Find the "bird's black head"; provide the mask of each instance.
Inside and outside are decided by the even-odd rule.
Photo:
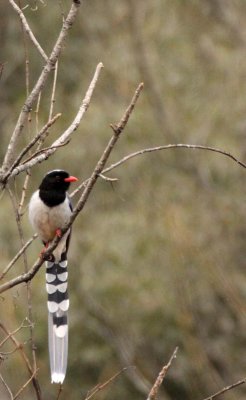
[[[66,171],[62,170],[54,170],[47,173],[43,179],[39,188],[40,197],[46,205],[51,207],[56,206],[60,204],[65,200],[66,196],[66,192],[69,187],[71,182],[78,181],[74,176],[70,176]]]

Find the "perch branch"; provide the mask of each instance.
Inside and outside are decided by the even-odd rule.
[[[74,209],[69,221],[66,225],[61,231],[61,235],[53,240],[50,245],[43,254],[43,258],[38,259],[31,269],[27,272],[14,278],[8,282],[5,283],[0,286],[0,294],[7,290],[21,283],[30,281],[35,275],[38,271],[47,257],[52,254],[53,251],[56,247],[63,236],[69,229],[72,225],[74,221],[82,210],[95,184],[107,161],[121,134],[125,127],[134,108],[138,98],[143,88],[143,84],[141,83],[136,90],[134,95],[129,105],[118,124],[112,124],[113,134],[106,147],[88,181],[83,192]],[[77,121],[74,121],[74,130],[76,127]]]

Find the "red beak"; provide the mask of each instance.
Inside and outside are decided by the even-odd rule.
[[[78,181],[78,178],[77,178],[73,176],[70,176],[64,179],[65,182],[73,182]]]

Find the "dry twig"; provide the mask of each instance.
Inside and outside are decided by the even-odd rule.
[[[35,37],[28,23],[24,14],[17,4],[16,4],[14,0],[9,0],[10,3],[14,9],[18,14],[20,18],[24,29],[29,37],[31,41],[34,45],[46,62],[48,62],[48,57],[38,41]]]
[[[121,370],[115,374],[110,378],[108,380],[101,384],[96,385],[93,389],[90,390],[84,400],[89,400],[97,393],[102,390],[106,387],[111,383],[125,371],[129,368],[134,368],[131,366],[129,367],[125,367]]]
[[[5,275],[6,275],[16,262],[21,256],[23,253],[31,244],[37,237],[37,234],[34,234],[25,244],[14,257],[5,268],[1,274],[0,275],[0,280],[2,280]]]
[[[168,363],[163,367],[158,376],[154,384],[149,393],[147,400],[155,400],[158,394],[158,392],[163,381],[165,377],[167,372],[171,366],[171,365],[173,361],[176,357],[178,349],[178,347],[176,347]]]
[[[214,400],[214,399],[228,391],[233,389],[241,385],[246,383],[246,378],[242,379],[237,382],[225,387],[221,390],[214,394],[204,399],[205,400]]]

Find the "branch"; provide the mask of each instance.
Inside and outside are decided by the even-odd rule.
[[[246,164],[230,153],[226,151],[221,149],[208,146],[199,145],[183,144],[168,144],[170,145],[165,145],[156,147],[148,148],[137,151],[126,156],[117,162],[104,169],[102,172],[104,174],[121,165],[131,159],[137,156],[152,152],[177,148],[195,149],[200,150],[205,150],[218,153],[230,158],[231,159],[238,164],[244,168],[246,168]]]
[[[104,178],[104,174],[118,167],[133,158],[144,154],[163,150],[167,150],[177,148],[182,148],[198,150],[205,150],[218,153],[223,155],[231,159],[239,165],[244,168],[246,168],[246,164],[230,153],[224,150],[217,148],[206,146],[201,145],[181,144],[171,144],[149,148],[143,149],[132,153],[124,157],[120,160],[112,164],[108,167],[104,169],[101,174],[101,177]],[[88,178],[78,186],[70,195],[71,198],[77,194],[87,184]]]
[[[28,152],[39,140],[43,138],[44,134],[46,137],[47,132],[49,129],[57,120],[61,115],[62,114],[58,113],[43,126],[43,127],[34,137],[28,144],[20,153],[12,165],[7,173],[4,177],[4,182],[6,182],[14,169],[17,167],[22,159]]]
[[[6,283],[0,286],[0,294],[11,288],[21,283],[30,281],[35,275],[38,271],[47,257],[51,255],[53,251],[57,246],[61,239],[64,235],[69,229],[72,225],[75,220],[84,207],[93,188],[109,157],[114,147],[127,123],[132,112],[134,108],[138,98],[143,88],[143,84],[141,83],[136,90],[128,108],[126,110],[118,124],[112,125],[113,135],[109,141],[93,172],[91,176],[88,180],[84,190],[74,209],[69,221],[66,225],[61,231],[61,235],[56,237],[55,238],[50,245],[43,254],[43,258],[38,259],[31,269],[26,273],[22,274]],[[77,123],[76,119],[73,124],[74,124],[74,130]],[[86,107],[82,104],[81,108]]]
[[[75,118],[71,124],[63,134],[47,149],[40,154],[39,154],[22,164],[14,168],[10,175],[7,178],[13,177],[24,171],[45,160],[49,157],[55,152],[58,147],[62,146],[67,143],[70,137],[77,129],[83,117],[89,106],[93,92],[95,88],[98,79],[101,71],[103,67],[103,63],[99,63],[96,68],[94,75],[84,98],[82,102],[78,112]],[[4,176],[3,181],[6,182],[6,176]]]
[[[225,387],[221,390],[214,394],[210,396],[203,400],[214,400],[215,398],[228,391],[234,389],[234,388],[246,383],[246,378],[243,379],[235,383]]]
[[[8,169],[13,162],[17,144],[18,139],[22,132],[26,122],[28,115],[32,108],[34,103],[37,99],[40,93],[45,85],[48,78],[49,74],[53,69],[59,57],[63,47],[64,42],[68,34],[69,30],[72,26],[76,18],[78,12],[79,6],[79,2],[73,2],[69,12],[66,19],[64,20],[63,25],[58,38],[55,44],[50,56],[41,73],[36,83],[36,84],[27,98],[23,106],[21,111],[15,128],[9,143],[4,160],[2,168],[3,175]]]
[[[129,368],[134,368],[131,366],[127,367],[125,367],[115,374],[110,378],[108,380],[101,384],[96,385],[94,388],[89,391],[85,399],[85,400],[89,400],[97,393],[102,390],[110,384],[117,378],[125,371]]]
[[[30,245],[37,237],[37,234],[34,234],[25,244],[14,257],[9,263],[0,275],[0,280],[4,279],[3,278],[9,271],[16,262],[26,250]]]
[[[48,57],[45,52],[42,48],[38,41],[35,37],[28,23],[24,14],[17,4],[16,4],[14,0],[9,0],[10,3],[14,9],[18,14],[20,18],[24,29],[29,37],[31,41],[37,49],[46,62],[48,62]]]
[[[13,343],[15,345],[16,349],[20,350],[20,353],[23,360],[26,365],[28,371],[31,377],[32,382],[35,389],[36,395],[38,400],[41,400],[41,393],[39,385],[35,375],[37,371],[33,371],[29,360],[23,348],[23,345],[19,342],[18,341],[13,334],[8,331],[4,324],[0,321],[0,327],[8,336]]]
[[[154,384],[149,393],[147,400],[155,400],[158,394],[158,392],[163,381],[165,377],[167,372],[171,366],[171,365],[173,361],[176,357],[178,349],[178,347],[176,347],[168,363],[168,364],[165,365],[160,372]]]

